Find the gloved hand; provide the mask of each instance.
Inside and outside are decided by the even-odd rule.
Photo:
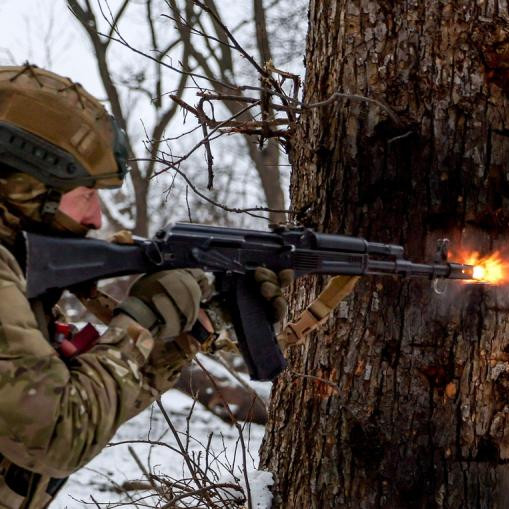
[[[116,310],[126,313],[147,329],[152,330],[157,328],[156,335],[163,338],[174,337],[191,329],[198,316],[200,302],[206,301],[212,296],[214,289],[206,274],[200,269],[179,270],[163,271],[149,275],[143,276],[134,283],[129,292],[129,297],[118,306]],[[287,303],[282,293],[282,289],[290,285],[294,279],[294,271],[290,269],[284,270],[278,274],[264,267],[260,267],[255,270],[254,277],[259,286],[261,296],[271,303],[272,314],[271,319],[275,322],[282,320],[287,313]],[[229,310],[225,309],[212,320],[214,327],[218,333],[225,328],[224,322],[228,320]]]
[[[200,302],[204,294],[209,295],[211,291],[210,285],[203,271],[193,270],[167,270],[143,276],[134,283],[129,292],[129,296],[116,309],[130,316],[144,327],[154,332],[158,336],[164,338],[176,337],[183,332],[189,331],[198,317]]]
[[[204,305],[207,316],[211,323],[212,327],[216,334],[201,344],[200,350],[209,353],[213,353],[219,350],[226,351],[237,351],[235,340],[235,335],[231,321],[230,311],[219,295],[218,299],[213,298]],[[273,322],[277,322],[283,319],[287,311],[287,303],[282,293],[282,289],[290,285],[294,279],[294,271],[290,269],[282,271],[278,274],[264,267],[258,267],[255,271],[254,276],[255,280],[258,284],[261,298],[264,298],[270,302],[271,314],[270,318]]]
[[[200,288],[202,296],[201,297],[201,301],[204,302],[208,301],[212,296],[215,290],[214,285],[209,278],[209,277],[203,270],[199,269],[184,269],[184,271],[192,275],[198,284]]]
[[[288,305],[286,300],[281,290],[291,285],[295,278],[293,269],[286,269],[281,271],[277,274],[271,270],[264,267],[259,267],[255,270],[254,277],[259,286],[261,295],[270,302],[272,310],[272,318],[274,323],[281,321],[286,316]]]

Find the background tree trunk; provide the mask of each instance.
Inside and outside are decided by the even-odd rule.
[[[350,100],[308,110],[301,118],[293,148],[292,200],[302,222],[325,231],[361,235],[371,240],[403,244],[410,258],[431,260],[437,238],[450,237],[455,248],[461,245],[488,252],[507,245],[507,209],[509,140],[505,124],[508,112],[509,69],[508,2],[504,0],[453,1],[417,0],[410,2],[362,0],[311,0],[306,64],[305,103],[321,102],[336,92],[360,94],[386,102],[402,121],[397,126],[378,105]],[[291,353],[291,367],[275,386],[261,463],[278,475],[275,490],[279,507],[482,508],[507,507],[507,498],[496,492],[509,455],[509,328],[507,317],[509,302],[508,290],[450,283],[446,297],[434,294],[428,281],[404,281],[388,278],[364,278],[326,327],[303,348]],[[324,282],[314,279],[302,283],[292,296],[294,310],[302,309]],[[303,377],[298,373],[314,374],[338,386]]]

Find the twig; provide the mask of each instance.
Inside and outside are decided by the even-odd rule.
[[[215,128],[219,128],[230,127],[237,128],[238,132],[245,133],[251,130],[258,128],[267,132],[267,137],[272,134],[269,128],[276,126],[289,125],[289,120],[281,118],[271,118],[265,117],[265,120],[260,121],[256,120],[236,121],[231,118],[222,121],[218,121],[207,116],[201,107],[201,103],[204,99],[211,100],[223,100],[221,94],[214,97],[209,97],[203,93],[198,93],[202,98],[200,105],[196,108],[190,105],[177,96],[173,94],[169,97],[185,110],[193,114],[198,120],[200,124]],[[249,98],[248,102],[254,107],[262,102],[253,98]],[[205,130],[203,140],[209,141],[209,136]],[[285,136],[285,130],[280,134]]]
[[[228,28],[214,11],[199,0],[193,0],[193,2],[207,12],[223,31],[226,35],[228,39],[232,42],[236,49],[255,69],[262,78],[263,80],[267,80],[274,89],[282,93],[283,91],[278,82],[270,74],[267,70],[263,69],[249,53],[242,47]],[[294,120],[292,117],[291,112],[288,112],[290,122]],[[286,103],[287,98],[283,97],[283,102]]]
[[[253,217],[268,220],[266,217],[253,212],[276,212],[293,214],[293,210],[288,210],[272,209],[268,207],[252,207],[243,209],[239,208],[229,207],[214,200],[208,197],[198,190],[197,188],[187,176],[184,172],[174,166],[173,164],[163,160],[158,161],[163,164],[167,164],[167,169],[171,168],[182,177],[194,193],[201,198],[211,204],[228,212],[239,213],[245,213]]]
[[[261,76],[267,76],[267,73],[254,59],[239,43],[227,27],[215,12],[199,0],[193,0],[193,3],[209,14],[209,16],[213,19],[226,35],[233,45],[238,52],[246,58]]]
[[[410,136],[415,132],[413,131],[409,131],[403,134],[392,138],[387,141],[388,145],[390,145],[397,141],[399,141],[406,138]]]
[[[220,128],[228,122],[235,119],[255,106],[257,104],[247,106],[232,116],[228,119],[224,121],[219,123],[216,127],[209,132],[207,136],[198,143],[189,151],[185,155],[181,157],[177,163],[171,163],[172,165],[181,163],[187,159],[200,147],[206,142],[211,139],[211,136],[217,132]],[[154,172],[154,176],[158,175],[162,172]]]
[[[156,161],[166,166],[163,170],[153,173],[153,177],[157,176],[171,168],[181,176],[186,182],[194,193],[209,203],[228,212],[243,213],[262,219],[269,220],[265,217],[252,212],[258,212],[292,213],[288,210],[274,209],[266,207],[257,207],[241,209],[228,207],[208,197],[199,191],[195,185],[191,181],[184,172],[181,171],[177,166],[187,159],[200,147],[204,144],[205,139],[203,139],[198,143],[189,151],[177,161],[170,161],[163,159],[156,159]],[[230,117],[226,122],[235,118],[241,115],[253,107],[255,105],[249,105]],[[207,139],[211,139],[211,136],[219,130],[223,123],[219,123],[217,127],[212,130],[208,134]],[[154,161],[151,159],[139,158],[135,161]]]
[[[178,449],[164,442],[156,440],[144,439],[131,439],[123,441],[116,442],[112,442],[107,445],[107,447],[112,447],[122,445],[139,443],[142,444],[148,444],[152,446],[160,446],[165,447],[176,453],[181,454],[181,450]]]
[[[132,46],[124,39],[115,38],[101,32],[97,32],[98,36],[104,37],[114,42],[116,42],[126,47],[134,53],[149,59],[160,64],[160,65],[178,73],[187,75],[187,76],[206,80],[211,83],[215,83],[223,87],[233,90],[237,90],[238,87],[204,75],[182,69],[179,69],[168,63],[163,61],[159,57],[155,57],[147,53]]]
[[[99,509],[101,509],[100,505],[99,504],[95,499],[92,494],[91,496],[90,494],[90,497],[95,506]]]
[[[206,493],[208,491],[226,488],[233,489],[241,493],[244,498],[244,493],[241,487],[235,484],[229,483],[219,483],[207,486],[189,493],[187,493],[175,496],[169,503],[164,505],[161,509],[169,509],[173,508],[176,502],[185,498],[191,497],[202,494]]]
[[[251,491],[249,480],[247,473],[247,467],[246,448],[245,443],[243,437],[242,429],[240,425],[237,421],[224,397],[217,384],[214,378],[201,362],[195,357],[195,361],[201,368],[205,373],[215,388],[223,404],[225,409],[229,415],[231,419],[239,434],[239,439],[241,443],[242,448],[243,468],[243,473],[246,486],[247,495],[248,509],[253,509]]]
[[[379,100],[362,95],[337,92],[334,93],[325,100],[312,103],[306,103],[290,97],[287,94],[268,89],[264,87],[248,85],[240,85],[235,88],[239,91],[244,91],[248,90],[261,92],[264,91],[270,91],[271,94],[280,98],[293,104],[293,106],[289,105],[284,107],[296,111],[317,108],[326,106],[340,99],[348,99],[362,101],[372,103],[382,108],[394,122],[398,126],[402,126],[402,123],[393,110],[386,104]]]
[[[202,132],[204,141],[208,173],[208,180],[207,189],[210,191],[213,187],[214,176],[213,163],[214,158],[212,152],[210,145],[210,141],[207,128],[207,121],[201,121]],[[199,108],[203,113],[203,103],[204,99],[202,97]],[[205,115],[204,113],[205,118],[209,118]]]
[[[196,398],[193,398],[193,402],[191,407],[186,417],[186,430],[185,434],[186,438],[186,443],[185,448],[187,454],[189,450],[190,432],[190,423],[193,412],[197,402]]]
[[[130,501],[137,508],[136,501],[131,495],[131,494],[124,490],[121,485],[118,484],[111,476],[106,474],[102,472],[86,466],[86,470],[87,470],[96,474],[104,478],[120,493],[124,493]],[[85,503],[82,499],[80,502]],[[75,498],[72,495],[71,498]]]
[[[189,187],[190,186],[186,185],[186,194],[185,196],[189,222],[192,223],[193,223],[193,219],[192,218],[190,205],[189,200],[189,195],[188,197],[189,191]]]
[[[192,461],[185,449],[175,428],[162,404],[161,399],[156,400],[157,405],[161,412],[165,420],[173,434],[178,445],[191,475],[194,481],[199,488],[203,488],[204,486],[201,481],[196,474],[196,468],[192,465],[191,461]],[[210,500],[206,500],[211,503],[211,507],[214,507],[214,505]]]
[[[189,24],[187,20],[182,16],[180,14],[180,20],[178,20],[174,17],[168,14],[161,14],[161,17],[166,18],[177,23],[184,25],[189,28],[190,32],[206,39],[214,41],[221,45],[222,45],[231,49],[237,49],[234,45],[230,44],[225,41],[222,41],[218,38],[210,34],[205,33],[194,26]],[[209,49],[210,53],[213,54],[212,48]]]
[[[204,469],[205,475],[206,475],[209,469],[209,453],[211,445],[213,434],[213,432],[210,432],[208,436],[208,438],[205,453],[205,471]]]
[[[202,92],[197,92],[196,95],[200,97],[203,97],[209,100],[228,101],[232,101],[244,103],[254,103],[261,100],[253,97],[231,94],[224,94],[214,93],[207,91]],[[289,108],[296,110],[293,107],[270,102],[269,107],[275,110],[287,112]],[[288,123],[287,119],[284,123]]]
[[[129,453],[132,457],[143,474],[150,484],[154,490],[158,495],[162,496],[160,489],[155,483],[152,476],[146,469],[131,445],[129,445],[128,448]]]
[[[219,355],[215,355],[214,359],[221,364],[238,383],[248,392],[252,394],[255,400],[258,400],[261,405],[266,409],[266,403],[254,389],[240,377],[230,365]]]

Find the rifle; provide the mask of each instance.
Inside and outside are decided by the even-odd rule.
[[[294,270],[296,277],[312,274],[345,275],[394,275],[406,277],[425,277],[431,280],[446,279],[473,280],[473,266],[448,261],[448,240],[440,240],[434,262],[430,264],[413,263],[404,257],[404,248],[398,245],[369,242],[358,237],[321,233],[305,228],[278,228],[269,232],[192,224],[179,223],[159,230],[153,239],[136,239],[133,245],[115,244],[100,240],[54,237],[24,232],[27,298],[35,298],[52,289],[64,289],[79,284],[113,277],[181,268],[199,268],[216,274],[216,290],[224,300],[231,315],[239,346],[252,378],[256,380],[272,380],[285,368],[286,362],[275,338],[273,327],[267,317],[267,304],[260,295],[252,274],[256,267],[264,266],[276,272],[290,268]]]

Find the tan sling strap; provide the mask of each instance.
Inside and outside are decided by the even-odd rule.
[[[326,287],[314,301],[306,308],[297,321],[287,324],[283,330],[278,336],[278,341],[282,347],[299,344],[303,342],[305,337],[325,323],[331,313],[339,304],[353,289],[359,278],[350,276],[335,276],[330,279]]]

